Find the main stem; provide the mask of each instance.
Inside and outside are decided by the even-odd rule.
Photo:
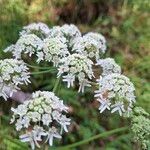
[[[69,145],[58,148],[58,150],[67,150],[75,147],[80,146],[92,141],[97,139],[106,137],[115,133],[121,132],[126,130],[129,128],[127,127],[123,127],[109,131],[107,131],[103,133],[101,133],[90,138],[83,140],[79,142],[74,143]]]

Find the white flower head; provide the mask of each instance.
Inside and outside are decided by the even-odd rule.
[[[121,67],[114,61],[115,60],[111,58],[107,58],[105,59],[101,59],[97,60],[97,64],[95,65],[99,65],[102,69],[102,74],[100,75],[104,76],[108,75],[112,73],[116,73],[121,74]]]
[[[72,24],[68,25],[70,24],[66,24],[62,26],[54,26],[50,31],[50,35],[49,33],[50,37],[65,37],[68,41],[72,41],[75,37],[77,37],[81,36],[81,32],[79,30],[75,25]]]
[[[77,77],[80,85],[79,91],[84,91],[84,86],[90,86],[89,83],[88,79],[92,79],[92,77],[94,77],[92,69],[93,62],[85,56],[78,54],[74,54],[70,55],[61,60],[60,67],[59,65],[58,71],[59,69],[58,76],[63,75],[63,81],[67,82],[68,86],[68,88],[74,85],[75,78]],[[67,75],[64,75],[65,74]]]
[[[67,116],[63,113],[68,111],[68,107],[63,104],[63,101],[58,98],[54,93],[46,91],[40,92],[42,91],[38,91],[32,94],[32,98],[27,102],[20,105],[16,108],[12,108],[13,114],[14,112],[11,122],[12,123],[16,121],[15,126],[16,124],[16,130],[21,131],[19,130],[26,129],[32,129],[29,133],[25,134],[26,138],[21,140],[21,141],[26,142],[30,142],[32,147],[35,147],[35,145],[39,145],[37,141],[42,141],[41,136],[46,136],[49,141],[50,146],[52,146],[53,141],[53,137],[60,138],[61,138],[62,131],[68,132],[67,126],[71,125],[70,124],[70,119],[66,117]],[[36,132],[35,133],[35,128],[38,129],[38,135],[37,133],[37,129]],[[51,129],[55,129],[52,132]]]
[[[112,113],[118,111],[121,116],[123,113],[128,111],[131,110],[132,107],[134,102],[135,102],[135,97],[134,93],[135,89],[133,84],[126,76],[114,73],[103,77],[99,80],[98,81],[99,86],[99,90],[95,91],[95,97],[97,97],[99,102],[101,103],[100,107],[100,111],[102,112],[106,109],[108,109],[112,108]]]
[[[98,37],[100,38],[96,38],[98,35],[95,33],[88,33],[81,37],[76,37],[72,42],[72,51],[74,51],[81,54],[85,55],[91,59],[95,59],[96,60],[100,58],[100,55],[104,53],[105,51],[104,44],[106,47],[105,43],[103,44],[101,43],[104,43],[99,41],[101,41],[100,39],[102,38]]]
[[[7,98],[12,96],[13,92],[19,89],[19,85],[26,84],[30,83],[29,79],[30,77],[30,73],[28,72],[28,68],[24,62],[20,60],[12,59],[3,59],[5,60],[0,60],[0,91],[0,96],[2,96],[6,101],[7,99]],[[9,96],[7,93],[9,90],[11,94]]]
[[[66,40],[67,48],[70,53],[72,53],[72,44],[73,40],[77,37],[81,37],[81,33],[77,27],[78,26],[76,26],[72,24],[68,25],[70,24],[66,24],[62,26],[54,26],[50,31],[49,37],[54,38],[65,38]]]
[[[51,28],[50,31],[49,37],[53,38],[56,37],[64,37],[63,32],[62,34],[61,27],[59,26],[55,26]]]
[[[94,39],[98,42],[99,47],[103,54],[104,52],[105,54],[106,48],[106,40],[104,36],[102,34],[93,32],[90,32],[85,35],[88,36]]]
[[[44,56],[44,60],[51,62],[53,62],[54,66],[57,66],[59,63],[60,59],[62,59],[62,58],[67,56],[69,53],[68,49],[67,48],[66,39],[63,37],[57,37],[51,38],[53,37],[49,37],[45,39],[43,43],[43,55],[42,60]]]
[[[34,34],[43,39],[44,38],[48,36],[50,32],[50,31],[49,27],[45,24],[41,22],[37,23],[32,23],[28,25],[23,27],[22,31],[20,32],[20,36],[23,36],[29,34]]]
[[[10,51],[16,59],[20,59],[22,58],[22,54],[29,54],[30,58],[33,54],[35,54],[40,50],[42,49],[43,43],[41,39],[34,34],[28,34],[30,35],[26,34],[28,35],[24,35],[20,37],[16,43],[17,44],[12,45],[4,50],[6,52]]]
[[[71,24],[70,25],[66,24],[62,26],[61,29],[62,33],[66,36],[65,37],[71,38],[69,39],[73,39],[73,38],[81,36],[81,32],[79,30],[75,25]]]

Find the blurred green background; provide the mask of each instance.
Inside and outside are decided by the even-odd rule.
[[[61,25],[65,23],[72,23],[78,26],[82,32],[94,31],[102,33],[107,38],[108,50],[106,56],[115,58],[116,62],[119,63],[122,68],[123,74],[124,74],[131,78],[136,88],[137,106],[142,106],[146,111],[150,113],[150,33],[150,0],[71,0],[0,0],[0,59],[11,58],[11,54],[4,54],[3,49],[15,42],[19,36],[18,34],[24,25],[34,22],[43,22],[49,25],[50,27],[54,25]],[[69,133],[64,135],[63,140],[55,143],[56,146],[60,146],[70,144],[103,132],[109,130],[130,125],[130,120],[124,119],[115,114],[111,115],[109,111],[102,114],[98,113],[98,105],[93,100],[93,91],[88,90],[88,88],[84,94],[78,94],[76,88],[72,89],[67,89],[62,84],[57,95],[64,99],[66,104],[72,106],[72,111],[71,116],[73,121]],[[0,100],[0,150],[27,150],[28,148],[27,144],[23,144],[17,140],[19,135],[14,126],[9,124],[9,119],[11,116],[10,107],[18,105],[16,102]],[[140,146],[132,140],[132,134],[129,132],[125,132],[102,139],[99,139],[74,149],[81,150],[130,150],[140,150]],[[32,75],[32,84],[28,87],[23,87],[24,91],[34,91],[38,89],[45,90],[52,90],[55,80],[55,75],[48,73],[49,74],[37,75]],[[36,64],[30,60],[27,61],[32,64]],[[47,147],[40,149],[49,149]]]

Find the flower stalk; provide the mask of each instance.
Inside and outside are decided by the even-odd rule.
[[[57,79],[54,86],[53,91],[55,94],[56,92],[58,87],[61,79],[61,77],[57,78]]]
[[[104,138],[110,136],[110,135],[125,131],[127,131],[128,127],[122,127],[120,128],[115,129],[108,131],[104,132],[97,135],[93,136],[89,138],[75,143],[65,146],[59,148],[56,150],[67,150],[80,146],[88,143],[92,141],[96,140],[100,138]]]

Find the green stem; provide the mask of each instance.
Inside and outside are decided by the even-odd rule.
[[[57,78],[57,79],[54,86],[53,91],[55,93],[57,89],[61,79],[61,77]]]
[[[50,72],[53,72],[57,70],[53,68],[53,69],[46,70],[42,71],[35,72],[31,72],[31,75],[35,75],[42,74]]]
[[[112,135],[112,134],[124,131],[128,129],[128,127],[123,127],[109,131],[106,131],[106,132],[96,135],[92,137],[78,142],[65,146],[58,148],[58,150],[65,150],[73,148],[79,146],[83,145],[97,139],[106,137]]]
[[[50,69],[50,67],[44,67],[36,66],[28,64],[27,65],[28,67],[38,69],[43,69],[41,70],[46,69]]]

